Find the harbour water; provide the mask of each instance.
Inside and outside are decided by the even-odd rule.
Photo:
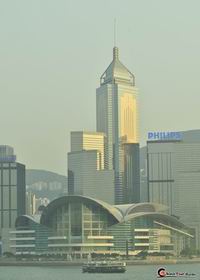
[[[122,274],[94,274],[82,273],[81,267],[78,266],[74,267],[54,267],[56,266],[48,267],[29,267],[25,266],[21,267],[7,266],[0,266],[0,280],[95,280],[152,280],[157,279],[157,272],[160,267],[164,267],[168,272],[176,272],[191,273],[196,274],[195,276],[185,277],[176,277],[176,279],[191,279],[200,280],[200,264],[179,264],[177,265],[140,265],[128,266],[126,273]]]

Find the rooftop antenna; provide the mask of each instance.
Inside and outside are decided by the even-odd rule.
[[[114,18],[114,47],[116,47],[116,18]]]
[[[118,59],[119,54],[118,53],[118,48],[116,46],[116,17],[114,20],[114,42],[113,55],[113,59],[114,61]]]

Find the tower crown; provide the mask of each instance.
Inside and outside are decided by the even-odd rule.
[[[135,78],[133,74],[120,62],[119,57],[119,51],[118,47],[115,46],[113,49],[113,59],[112,61],[106,70],[102,75],[100,79],[100,83],[101,85],[111,83],[118,83],[132,85],[134,86],[135,84]]]

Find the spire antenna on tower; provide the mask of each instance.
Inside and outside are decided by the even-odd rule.
[[[116,27],[116,18],[114,18],[114,40],[113,55],[113,60],[114,60],[118,59],[119,55],[119,53],[117,52],[119,52],[117,47],[116,46],[116,36],[117,38],[116,34],[117,36]]]
[[[116,18],[114,18],[114,47],[116,47]]]

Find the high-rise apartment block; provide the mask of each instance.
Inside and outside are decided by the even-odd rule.
[[[118,48],[114,46],[113,53],[113,60],[101,77],[100,82],[100,87],[96,90],[97,124],[97,132],[103,132],[106,136],[106,145],[105,162],[106,168],[115,172],[115,202],[119,204],[133,202],[139,202],[140,198],[139,183],[140,185],[139,158],[139,149],[138,120],[137,89],[135,86],[135,77],[119,60]],[[129,195],[131,192],[131,198]]]
[[[1,145],[0,148],[0,233],[3,228],[11,228],[15,226],[15,222],[16,218],[20,215],[25,214],[25,166],[22,164],[16,162],[16,156],[14,155],[14,151],[12,147],[5,145]]]

